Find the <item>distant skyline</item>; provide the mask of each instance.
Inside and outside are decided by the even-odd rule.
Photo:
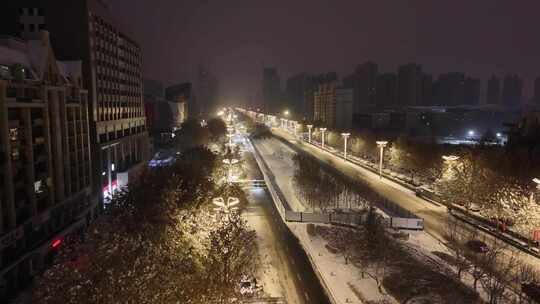
[[[540,75],[540,41],[534,33],[540,26],[537,13],[540,9],[540,2],[531,0],[515,2],[502,0],[408,1],[381,0],[375,1],[290,0],[256,1],[241,0],[219,1],[200,0],[196,1],[170,0],[138,1],[128,0],[109,0],[113,13],[142,46],[144,77],[169,82],[196,81],[196,65],[201,63],[218,76],[223,94],[230,97],[247,97],[260,95],[260,89],[263,65],[278,68],[283,84],[287,77],[300,72],[313,73],[335,71],[342,77],[352,72],[356,64],[370,60],[377,63],[381,72],[396,71],[399,64],[418,62],[427,73],[462,72],[482,79],[482,92],[485,92],[487,79],[492,73],[502,77],[507,72],[516,73],[524,78],[524,95],[527,99],[532,95],[534,78]]]

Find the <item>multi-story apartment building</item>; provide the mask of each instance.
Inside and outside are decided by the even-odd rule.
[[[329,127],[334,127],[336,119],[336,82],[328,82],[319,85],[317,91],[314,92],[314,121],[321,123]]]
[[[13,38],[0,39],[0,250],[0,302],[13,297],[30,282],[34,274],[48,263],[65,236],[79,229],[83,229],[99,213],[97,197],[92,195],[88,102],[88,94],[82,85],[82,66],[80,61],[58,62],[50,45],[47,32],[41,32],[40,40],[25,41]]]
[[[107,197],[112,189],[126,183],[128,177],[149,158],[149,143],[142,94],[142,63],[141,50],[138,44],[118,28],[105,3],[100,0],[22,0],[3,3],[0,12],[0,33],[9,34],[25,38],[32,38],[41,28],[50,31],[52,44],[57,56],[61,60],[82,60],[82,70],[84,85],[88,90],[90,126],[90,136],[92,151],[94,192]]]

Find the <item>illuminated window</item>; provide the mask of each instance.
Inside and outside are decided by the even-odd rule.
[[[18,129],[16,128],[10,128],[9,131],[10,140],[13,141],[19,140],[18,139]]]
[[[34,190],[36,194],[43,193],[43,187],[42,182],[43,181],[39,180],[34,183]]]

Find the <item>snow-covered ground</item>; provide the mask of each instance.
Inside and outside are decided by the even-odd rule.
[[[298,238],[314,264],[316,270],[322,278],[324,284],[330,291],[336,303],[364,303],[368,301],[385,299],[391,303],[397,303],[397,301],[385,293],[381,293],[377,287],[376,281],[368,276],[362,279],[360,270],[351,263],[346,264],[343,255],[339,253],[333,254],[324,247],[328,243],[320,237],[308,235],[306,231],[306,223],[286,223]],[[290,159],[294,153],[292,149],[275,139],[270,139],[263,141],[259,141],[255,143],[275,176],[278,185],[291,206],[298,211],[306,209],[298,199],[293,188],[292,179],[294,172],[294,165]],[[452,271],[452,267],[432,252],[440,252],[451,254],[447,247],[434,237],[424,232],[412,232],[408,241],[403,242],[418,259],[438,264],[442,268]],[[464,281],[468,286],[472,286],[472,276],[467,272],[464,276]],[[487,299],[486,292],[480,291],[481,298]]]
[[[311,237],[307,232],[305,223],[287,223],[293,232],[299,239],[315,266],[316,271],[322,276],[324,283],[331,292],[333,300],[337,303],[367,303],[367,301],[375,301],[386,300],[390,303],[399,303],[391,297],[379,292],[376,281],[367,275],[362,278],[360,270],[350,263],[346,265],[343,255],[339,253],[335,254],[328,251],[325,247],[327,243],[324,239],[318,236]]]
[[[259,256],[259,264],[257,277],[263,287],[264,296],[275,297],[285,297],[284,288],[280,284],[280,280],[278,270],[280,268],[279,261],[276,260],[277,256],[277,253],[273,247],[274,242],[271,234],[271,230],[268,229],[268,224],[264,218],[264,216],[260,214],[258,210],[248,210],[242,214],[250,228],[256,231],[258,252]]]
[[[274,138],[272,138],[265,140],[256,142],[257,147],[261,155],[265,160],[270,169],[274,175],[279,188],[280,188],[290,206],[294,211],[303,212],[308,210],[304,204],[297,199],[294,193],[294,170],[295,166],[292,157],[296,154],[293,150]]]

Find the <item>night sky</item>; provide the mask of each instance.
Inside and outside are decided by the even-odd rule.
[[[525,96],[531,95],[533,78],[540,74],[540,0],[419,0],[415,1],[399,0],[350,1],[338,0],[191,0],[109,0],[111,9],[124,27],[142,45],[145,77],[168,82],[195,81],[196,64],[202,63],[219,77],[223,95],[231,100],[260,95],[262,65],[277,67],[284,83],[286,77],[299,72],[315,72],[336,71],[341,76],[349,74],[356,64],[369,60],[377,61],[380,71],[395,71],[398,64],[414,61],[422,64],[425,71],[433,73],[456,71],[482,78],[482,90],[485,91],[487,77],[493,73],[515,72],[525,77]]]

